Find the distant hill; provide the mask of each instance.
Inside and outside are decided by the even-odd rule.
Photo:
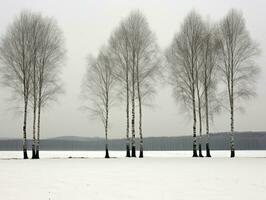
[[[63,137],[59,137],[41,140],[41,150],[104,150],[105,141],[103,138],[93,137],[94,138],[88,137],[64,136]],[[148,137],[144,139],[144,150],[191,150],[192,146],[192,136],[178,136],[176,137]],[[266,132],[236,132],[235,135],[235,143],[236,149],[241,150],[266,150]],[[218,133],[214,134],[210,134],[210,141],[211,149],[216,150],[228,150],[230,138],[228,133]],[[16,139],[0,138],[0,150],[22,150],[22,139]],[[110,139],[110,150],[125,150],[125,139]],[[28,149],[31,149],[31,140],[29,140],[28,145]],[[205,137],[203,137],[203,148],[205,148]],[[137,138],[137,148],[139,141]]]
[[[74,141],[95,141],[103,139],[99,137],[88,137],[72,136],[59,136],[61,137],[50,138],[45,140],[59,140]]]

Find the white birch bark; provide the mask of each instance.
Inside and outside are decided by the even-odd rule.
[[[257,44],[253,42],[247,30],[245,25],[245,21],[241,13],[235,10],[231,10],[225,18],[221,22],[219,28],[219,37],[220,61],[219,68],[226,86],[228,95],[230,116],[230,141],[231,157],[235,157],[234,124],[234,112],[237,108],[235,102],[237,100],[241,99],[245,99],[255,95],[255,87],[254,83],[256,82],[257,75],[259,71],[253,60],[256,55],[258,55],[259,51]]]

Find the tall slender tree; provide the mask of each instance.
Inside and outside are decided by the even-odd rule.
[[[229,104],[231,126],[230,131],[230,141],[231,157],[235,157],[234,124],[234,112],[236,108],[235,100],[243,98],[248,98],[255,95],[254,84],[256,80],[258,72],[259,71],[253,59],[259,52],[258,45],[252,40],[246,27],[244,18],[241,12],[235,10],[233,8],[221,22],[219,28],[219,41],[220,51],[219,55],[220,59],[220,63],[219,68],[227,89]]]
[[[38,14],[33,14],[32,16],[31,35],[30,37],[32,38],[30,48],[30,54],[32,61],[30,68],[31,66],[31,83],[30,85],[32,89],[30,101],[32,103],[33,115],[33,125],[32,132],[33,130],[32,149],[32,158],[34,159],[36,156],[35,147],[36,149],[36,122],[37,94],[37,84],[36,79],[37,65],[38,53],[38,49],[40,45],[40,39],[41,41],[40,33],[41,29],[40,25],[41,21],[41,16]]]
[[[202,120],[203,122],[202,115],[202,107],[203,101],[202,96],[203,98],[203,93],[202,89],[203,89],[201,84],[200,81],[202,74],[202,66],[200,62],[196,64],[195,83],[196,92],[197,108],[199,122],[198,123],[199,127],[198,131],[199,131],[198,141],[199,153],[199,157],[203,157],[202,150],[202,145],[201,147],[202,139]]]
[[[36,76],[35,81],[36,94],[37,103],[36,101],[37,111],[37,138],[35,146],[36,156],[37,160],[39,157],[40,141],[41,121],[41,114],[42,108],[48,105],[52,102],[56,100],[59,94],[63,93],[62,84],[60,78],[60,68],[65,56],[64,39],[61,31],[56,22],[53,18],[42,17],[41,22],[40,40],[39,44],[38,53]]]
[[[149,25],[146,19],[143,14],[138,11],[134,11],[132,15],[134,16],[136,25],[134,29],[136,33],[136,41],[137,45],[136,52],[136,82],[137,94],[139,113],[139,124],[140,146],[140,153],[139,157],[143,158],[143,138],[142,121],[143,113],[142,109],[143,103],[146,97],[154,93],[155,91],[154,87],[155,81],[160,73],[159,67],[160,65],[160,61],[159,57],[158,50],[154,33],[150,30]]]
[[[30,95],[31,89],[30,85],[31,79],[31,70],[32,60],[32,36],[33,14],[28,11],[23,11],[13,22],[9,27],[4,37],[2,38],[0,50],[0,59],[2,63],[1,71],[3,82],[7,87],[11,88],[14,93],[16,97],[22,97],[24,104],[23,129],[23,155],[24,159],[28,159],[27,150],[27,124],[28,106]]]
[[[135,128],[135,98],[136,80],[136,45],[134,31],[135,27],[134,16],[130,15],[127,19],[126,24],[128,30],[129,36],[130,52],[131,58],[130,56],[131,70],[131,109],[132,107],[131,113],[132,111],[131,124],[132,141],[131,145],[132,149],[131,155],[133,156],[131,157],[136,157],[136,153]]]
[[[90,106],[87,107],[90,111],[93,117],[97,117],[100,118],[104,126],[105,132],[105,158],[109,158],[108,136],[109,124],[109,117],[110,109],[113,104],[113,100],[115,99],[114,93],[114,89],[116,80],[114,73],[112,61],[110,58],[110,54],[107,49],[102,49],[99,54],[97,58],[95,59],[91,57],[89,60],[89,67],[86,75],[83,89],[83,93],[85,98],[90,101]]]
[[[136,103],[135,100],[137,100],[139,115],[140,154],[140,157],[143,157],[143,151],[142,116],[143,112],[142,107],[143,102],[147,96],[153,94],[155,90],[152,86],[152,81],[154,81],[159,68],[158,49],[154,33],[152,33],[146,20],[142,13],[138,11],[133,11],[126,19],[122,21],[120,25],[113,33],[109,41],[110,49],[113,55],[114,62],[117,69],[118,80],[123,82],[122,90],[126,90],[126,95],[127,133],[127,157],[130,157],[129,146],[129,99],[131,95],[131,130],[132,136],[131,141],[132,153],[132,157],[136,157],[135,128],[135,107]]]
[[[140,145],[140,153],[139,157],[143,158],[143,131],[142,127],[143,109],[143,102],[147,96],[155,92],[153,85],[159,72],[159,64],[160,62],[158,54],[158,48],[155,37],[154,33],[150,29],[149,25],[146,19],[143,14],[139,11],[132,11],[128,18],[124,21],[126,32],[128,36],[130,54],[131,66],[130,64],[131,81],[132,113],[132,157],[136,157],[135,150],[136,152],[135,141],[135,97],[137,100],[138,110]]]
[[[124,90],[126,94],[126,147],[126,157],[130,157],[130,140],[129,133],[130,123],[129,114],[130,104],[129,100],[130,96],[130,76],[129,78],[130,72],[130,55],[129,49],[130,51],[129,42],[129,34],[125,26],[125,22],[123,21],[120,25],[113,33],[111,36],[109,41],[110,51],[112,55],[113,62],[114,64],[116,77],[118,81],[122,83],[122,90],[121,94],[123,99],[124,95],[124,91],[123,93]]]
[[[196,74],[198,65],[202,42],[203,23],[201,17],[195,11],[191,11],[185,19],[181,27],[180,32],[176,34],[172,43],[166,52],[166,58],[169,66],[170,82],[174,88],[174,94],[176,99],[179,100],[181,99],[187,108],[192,111],[193,121],[193,157],[198,157],[197,150],[196,125],[197,120],[196,111]]]
[[[218,112],[220,107],[219,106],[216,93],[217,87],[217,72],[216,68],[218,55],[218,41],[216,35],[216,28],[213,24],[212,26],[207,20],[204,24],[204,29],[202,41],[202,45],[200,55],[201,75],[200,73],[199,82],[202,86],[203,92],[202,104],[204,112],[203,117],[205,117],[206,139],[206,157],[211,157],[210,151],[209,136],[209,124],[210,118],[212,119],[214,113]]]

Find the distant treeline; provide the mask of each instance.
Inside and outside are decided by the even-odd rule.
[[[104,138],[68,137],[61,137],[57,138],[47,139],[42,139],[41,150],[71,150],[75,151],[84,150],[102,150],[105,145],[105,141]],[[177,137],[148,137],[144,139],[144,150],[160,150],[164,151],[171,150],[191,150],[192,142],[192,136],[181,136]],[[235,134],[236,148],[239,150],[266,150],[266,132],[239,132]],[[213,150],[230,150],[229,141],[229,133],[217,133],[215,134],[211,134],[210,141],[211,146]],[[22,141],[19,139],[0,139],[0,150],[3,151],[7,150],[14,151],[22,149]],[[110,150],[121,150],[121,151],[125,149],[125,139],[110,139]],[[28,144],[28,149],[31,149],[31,140]],[[139,143],[139,139],[135,142]]]

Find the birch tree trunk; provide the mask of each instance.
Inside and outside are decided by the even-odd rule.
[[[199,125],[199,138],[198,142],[199,150],[199,157],[203,157],[202,152],[202,148],[201,144],[202,140],[202,121],[201,106],[201,100],[198,83],[197,84],[197,91],[198,105],[198,109]]]
[[[133,57],[132,74],[132,152],[131,156],[134,157],[136,157],[136,152],[135,135],[135,52],[133,49]]]
[[[29,76],[29,69],[26,65],[25,47],[25,34],[26,33],[22,32],[22,44],[23,42],[22,49],[22,67],[24,76],[23,80],[24,104],[24,114],[23,131],[23,155],[24,159],[28,159],[27,150],[27,137],[26,133],[27,125],[27,114],[28,104],[29,86],[28,82]]]
[[[27,152],[27,138],[26,134],[27,120],[27,115],[28,103],[28,99],[26,98],[24,98],[24,115],[23,130],[23,157],[24,159],[28,159]]]
[[[27,121],[27,117],[28,101],[28,89],[29,91],[28,85],[28,81],[26,80],[27,76],[25,72],[26,71],[25,68],[25,50],[23,47],[22,59],[23,59],[22,63],[23,62],[24,75],[23,85],[24,95],[24,114],[23,131],[23,155],[24,159],[28,159],[27,150],[27,137],[26,133]],[[24,37],[23,38],[24,40]]]
[[[229,156],[234,157],[235,157],[235,153],[234,140],[234,82],[233,78],[234,79],[233,75],[234,69],[232,65],[231,67],[231,98],[230,96],[231,100],[230,106],[231,120],[231,134],[230,143],[231,155]]]
[[[36,108],[37,104],[36,106],[37,101],[36,92],[36,51],[34,55],[35,56],[34,60],[33,73],[33,133],[32,150],[32,159],[35,159],[36,157],[36,150],[35,152],[36,148]]]
[[[138,95],[139,117],[139,127],[140,143],[140,152],[139,157],[142,158],[143,158],[143,143],[142,126],[142,103],[141,99],[140,86],[139,69],[139,65],[138,63],[139,61],[137,56],[137,63],[136,67],[137,75],[136,73],[137,79],[137,89]]]
[[[36,150],[36,154],[35,158],[38,159],[39,159],[39,155],[40,143],[40,129],[41,115],[41,110],[39,106],[38,110],[38,114],[37,129],[37,137]]]
[[[109,104],[108,99],[109,101],[108,97],[108,93],[106,88],[106,110],[105,125],[105,158],[110,158],[109,156],[108,141],[108,113],[109,115],[108,110],[108,106]]]
[[[199,126],[199,138],[198,142],[199,150],[199,157],[203,157],[202,152],[202,148],[201,144],[202,140],[202,121],[201,106],[201,98],[199,84],[199,74],[198,70],[200,69],[197,69],[196,72],[196,88],[197,94],[198,106],[198,110]]]
[[[231,132],[230,136],[231,134],[230,141],[230,146],[231,152],[230,156],[233,157],[235,157],[235,153],[234,140],[234,113],[233,106],[231,106]],[[232,99],[232,103],[233,105],[233,101]]]
[[[209,113],[208,102],[209,104],[208,99],[208,95],[207,78],[207,69],[205,66],[204,74],[205,72],[204,82],[204,86],[205,90],[204,88],[205,100],[205,116],[206,120],[205,118],[206,126],[206,157],[211,157],[209,143]]]
[[[191,58],[192,58],[191,61],[191,69],[192,85],[191,83],[192,91],[192,102],[193,118],[193,157],[198,157],[197,152],[197,144],[196,127],[196,121],[197,123],[196,117],[196,113],[195,96],[195,76],[194,78],[195,74],[194,57],[193,51],[194,53],[194,50],[191,46],[191,55],[192,53]]]
[[[40,143],[40,129],[41,123],[40,125],[41,121],[41,90],[39,91],[38,104],[38,113],[37,128],[37,140],[35,154],[36,154],[35,157],[37,159],[41,158],[39,157]],[[40,87],[42,87],[41,85]]]
[[[126,124],[127,122],[126,133],[126,157],[130,157],[130,145],[129,128],[129,72],[128,61],[126,64],[126,114],[127,120]]]
[[[36,103],[34,99],[33,112],[33,134],[32,149],[32,159],[35,159],[36,157],[36,150],[35,152],[36,148]]]
[[[195,92],[193,87],[192,102],[193,118],[193,157],[198,157],[197,152],[197,143],[196,128],[196,113],[195,98]]]

